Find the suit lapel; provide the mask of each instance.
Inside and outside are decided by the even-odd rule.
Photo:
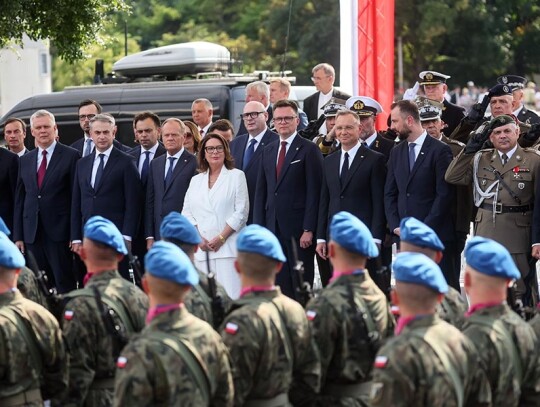
[[[290,165],[293,160],[296,156],[298,152],[301,148],[300,142],[299,135],[297,134],[290,146],[286,154],[284,164],[276,184],[276,188],[278,187],[287,172]],[[279,149],[278,152],[279,154]]]
[[[54,171],[58,164],[61,160],[62,156],[62,150],[59,144],[60,143],[57,143],[49,162],[47,167],[41,188],[42,189],[43,189],[49,179],[51,178]]]
[[[31,173],[31,178],[30,176],[31,181],[36,189],[37,189],[37,158],[39,149],[35,147],[29,154],[31,158],[30,162],[32,163],[32,164],[29,169]]]
[[[431,141],[431,136],[427,135],[423,143],[419,154],[416,159],[413,167],[411,172],[410,173],[409,177],[409,181],[413,178],[416,172],[422,163],[429,152],[430,150],[432,139]],[[407,147],[407,154],[408,152],[408,143],[406,143]]]
[[[341,191],[344,191],[346,187],[351,180],[357,170],[361,164],[364,160],[366,153],[367,147],[361,146],[358,150],[356,154],[352,163],[349,168],[346,179],[341,188]]]
[[[185,149],[179,158],[173,171],[171,182],[169,183],[168,188],[164,191],[166,192],[169,190],[174,182],[175,178],[185,169],[187,160],[187,154],[189,154]]]
[[[263,149],[269,144],[277,139],[279,137],[274,136],[268,128],[261,140],[250,161],[246,169],[246,171],[250,169],[252,165],[258,161],[258,157],[262,154]],[[248,139],[249,141],[249,135],[245,143],[243,143],[243,150],[244,154],[247,144]],[[242,155],[242,166],[243,164],[243,153]]]
[[[107,178],[118,161],[119,154],[119,150],[118,150],[114,147],[113,147],[105,165],[102,176],[100,182],[97,186],[96,192],[100,189],[103,184],[104,180]],[[91,169],[92,171],[92,166]]]
[[[241,169],[243,168],[244,154],[245,156],[246,147],[250,136],[249,137],[249,134],[240,137],[244,137],[241,143],[239,143],[240,145],[240,151],[239,158],[240,156],[239,164],[238,162],[236,168]],[[248,163],[248,168],[245,169],[247,170],[251,165],[251,161],[249,165]]]

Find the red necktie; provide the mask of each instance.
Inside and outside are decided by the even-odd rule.
[[[276,168],[276,179],[278,179],[285,161],[286,151],[287,142],[282,140],[281,144],[281,148],[279,152],[278,160]]]
[[[40,189],[42,185],[46,171],[47,163],[47,156],[46,158],[47,152],[48,151],[44,150],[42,152],[43,157],[39,169],[38,167],[37,176],[37,180],[38,188]]]

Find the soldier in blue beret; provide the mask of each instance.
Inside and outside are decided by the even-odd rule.
[[[320,364],[318,354],[304,310],[299,303],[282,294],[279,288],[275,284],[276,275],[287,260],[276,236],[269,229],[253,223],[241,230],[237,239],[237,258],[235,265],[241,281],[241,297],[233,303],[232,308],[221,327],[221,335],[229,350],[233,367],[235,395],[234,406],[267,404],[276,406],[297,405],[313,405],[313,398],[319,390],[320,378]]]
[[[147,325],[141,333],[124,348],[117,362],[114,405],[119,406],[151,405],[192,406],[220,405],[225,406],[232,405],[233,391],[231,369],[226,348],[217,332],[207,323],[192,315],[186,308],[183,301],[190,289],[198,284],[198,274],[189,257],[175,244],[165,241],[159,241],[154,243],[144,258],[146,271],[142,281],[143,287],[149,296],[150,307],[146,320]],[[183,220],[174,214],[167,222],[172,222],[176,227],[169,229],[170,224],[160,228],[178,237],[178,231],[184,224]],[[184,234],[186,240],[195,241],[189,230]]]
[[[17,289],[17,277],[26,263],[20,251],[4,232],[0,231],[0,383],[0,406],[31,406],[43,405],[43,400],[58,396],[67,389],[67,357],[61,331],[55,317],[41,306],[23,297]]]
[[[399,305],[401,314],[396,330],[396,336],[388,341],[379,351],[374,363],[373,380],[369,402],[369,406],[438,406],[445,405],[468,406],[489,406],[491,399],[485,374],[478,366],[479,361],[474,346],[458,329],[439,318],[436,313],[436,307],[448,290],[448,286],[438,265],[422,253],[401,252],[396,256],[393,268],[396,284],[392,297],[394,303]]]
[[[112,405],[114,392],[114,372],[116,360],[129,337],[143,328],[148,307],[148,298],[141,289],[122,277],[118,271],[118,264],[128,252],[122,234],[111,221],[100,216],[93,216],[84,225],[84,237],[79,254],[86,266],[87,272],[84,281],[84,288],[73,291],[65,295],[65,303],[63,314],[60,319],[64,334],[70,353],[69,390],[62,399],[55,401],[60,405],[85,405],[89,406]],[[110,326],[118,326],[119,330],[111,331]]]
[[[328,255],[333,266],[334,273],[329,285],[315,298],[308,303],[306,314],[312,324],[314,336],[321,354],[322,375],[321,394],[318,401],[319,405],[343,406],[348,405],[366,405],[369,396],[371,372],[375,355],[383,340],[391,335],[394,323],[386,296],[372,280],[366,267],[367,260],[378,256],[379,251],[367,226],[352,214],[343,211],[335,214],[330,222],[330,240],[328,246]]]
[[[433,229],[417,219],[412,217],[408,217],[401,220],[400,227],[401,234],[400,251],[422,253],[438,264],[439,264],[443,256],[444,246],[443,244]],[[437,314],[444,320],[455,326],[459,329],[463,326],[464,320],[464,315],[467,310],[467,305],[459,291],[449,285],[448,290],[440,304],[437,307]]]
[[[508,285],[520,278],[520,274],[510,254],[506,248],[493,240],[477,236],[468,241],[465,251],[466,264],[465,273],[465,287],[471,304],[463,331],[474,343],[482,362],[481,366],[485,371],[489,381],[492,394],[492,402],[494,406],[511,405],[536,405],[540,399],[540,360],[533,328],[512,311],[506,302]]]
[[[197,269],[199,281],[186,295],[184,299],[184,303],[189,312],[212,325],[216,329],[219,327],[224,317],[230,308],[232,301],[221,284],[217,281],[213,275],[209,276]],[[198,250],[198,246],[201,241],[200,235],[195,227],[187,218],[178,212],[173,211],[163,218],[160,228],[160,235],[163,240],[171,242],[178,246],[189,258],[194,264],[194,254]]]

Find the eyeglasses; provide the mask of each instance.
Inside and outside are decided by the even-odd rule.
[[[79,115],[78,117],[80,121],[86,120],[86,119],[90,120],[96,116],[95,114],[89,114],[87,115]]]
[[[264,114],[265,112],[263,111],[261,112],[250,112],[242,114],[240,116],[241,119],[245,120],[249,118],[254,119],[256,119],[260,114]]]
[[[287,116],[283,117],[274,117],[274,122],[280,123],[284,123],[288,124],[292,122],[297,116]]]
[[[186,133],[185,136],[185,138],[192,138],[193,136],[193,134],[191,133]]]
[[[355,127],[356,126],[349,125],[345,126],[336,126],[335,129],[337,131],[345,131],[343,130],[352,131]]]
[[[327,75],[323,77],[311,77],[311,79],[313,82],[320,81],[326,78],[328,78],[331,76]]]
[[[224,146],[220,145],[218,146],[209,146],[205,147],[205,149],[206,153],[210,154],[217,153],[222,153],[224,150]]]

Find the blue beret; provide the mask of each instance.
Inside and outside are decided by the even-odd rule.
[[[151,248],[145,256],[145,268],[148,273],[155,277],[171,281],[178,284],[194,286],[199,283],[199,277],[197,272],[190,259],[182,250],[172,243],[163,241],[157,241]]]
[[[200,235],[194,225],[192,225],[186,217],[177,212],[173,211],[163,218],[160,228],[160,234],[162,238],[173,239],[189,245],[198,245],[201,241]]]
[[[519,271],[507,249],[503,246],[493,240],[482,237],[476,236],[468,241],[465,250],[465,257],[467,265],[480,273],[495,277],[514,279],[518,280],[521,276]]]
[[[11,232],[7,226],[1,216],[0,218],[0,231],[9,236],[11,233]]]
[[[373,240],[373,236],[365,224],[353,215],[342,210],[333,216],[330,227],[330,238],[346,250],[363,255],[367,257],[373,258],[378,256],[379,251]]]
[[[100,216],[92,216],[86,223],[84,227],[84,237],[104,244],[110,247],[119,253],[125,255],[128,253],[122,234],[118,229],[111,221]]]
[[[236,244],[238,252],[245,252],[258,254],[283,263],[287,261],[277,237],[269,230],[259,225],[252,224],[242,229],[238,235]]]
[[[439,251],[443,251],[445,248],[443,244],[433,229],[417,219],[413,217],[406,217],[401,220],[400,225],[400,240],[420,247],[424,247]]]
[[[17,247],[7,236],[4,232],[0,232],[0,266],[9,269],[16,269],[21,268],[25,266],[25,260],[19,249]]]
[[[410,252],[402,252],[397,254],[392,267],[396,281],[421,285],[428,287],[439,293],[448,293],[448,286],[440,268],[435,262],[423,254]]]

